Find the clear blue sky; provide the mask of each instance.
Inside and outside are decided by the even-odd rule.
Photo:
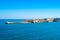
[[[37,18],[49,18],[53,17],[54,18],[60,17],[60,0],[0,0],[0,19],[30,19],[34,18],[32,19]]]

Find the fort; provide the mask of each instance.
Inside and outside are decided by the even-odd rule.
[[[26,18],[25,22],[31,22],[35,23],[40,22],[53,22],[54,20],[54,18],[47,18],[46,20],[44,19],[39,19],[27,20]]]

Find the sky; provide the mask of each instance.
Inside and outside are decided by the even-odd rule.
[[[0,0],[0,19],[28,19],[41,18],[59,18],[60,16],[60,0]]]

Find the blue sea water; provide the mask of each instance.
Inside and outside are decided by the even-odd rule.
[[[56,22],[46,23],[36,23],[22,24],[5,24],[6,21],[21,21],[23,20],[15,19],[0,19],[0,40],[60,40],[60,22]]]

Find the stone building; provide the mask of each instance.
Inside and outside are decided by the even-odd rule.
[[[40,19],[34,19],[33,21],[34,23],[39,22],[44,22],[46,20]]]
[[[54,18],[47,18],[48,23],[49,22],[53,22],[54,20]]]

